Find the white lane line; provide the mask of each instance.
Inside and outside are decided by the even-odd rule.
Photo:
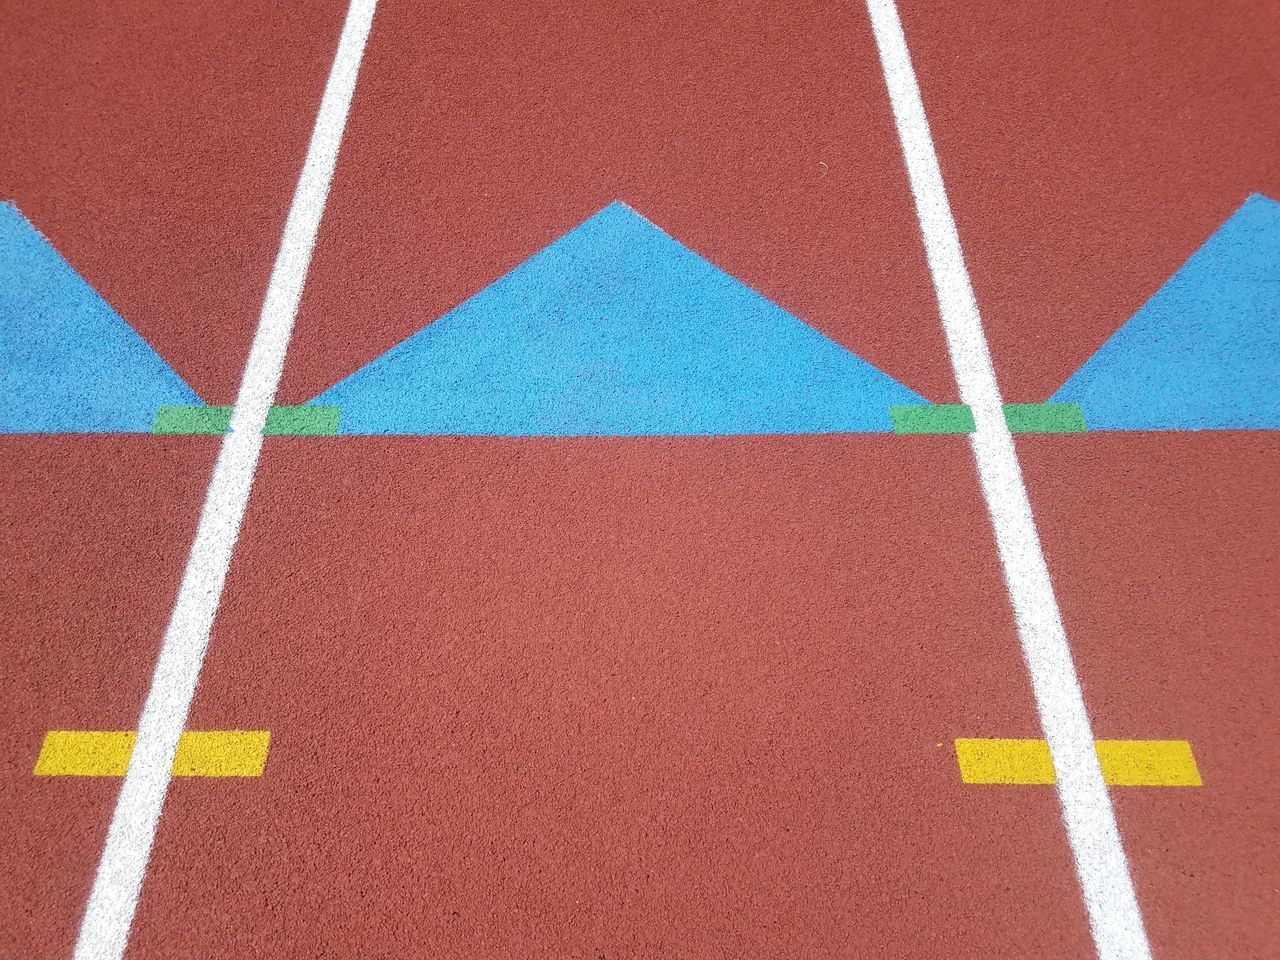
[[[1150,949],[1126,858],[1094,746],[1093,735],[1013,443],[1003,415],[1002,400],[895,1],[866,0],[893,109],[960,397],[973,411],[977,431],[970,438],[1042,726],[1056,767],[1058,795],[1098,956],[1106,960],[1147,960]]]
[[[172,763],[198,681],[209,638],[252,485],[262,443],[262,431],[277,390],[377,0],[351,0],[282,237],[231,420],[231,428],[222,441],[187,564],[139,723],[136,741],[83,918],[74,955],[77,960],[118,960],[124,953],[171,774]]]

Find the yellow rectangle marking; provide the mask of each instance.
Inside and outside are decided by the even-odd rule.
[[[260,777],[265,766],[269,743],[269,731],[188,731],[181,735],[172,771],[175,776],[244,777]]]
[[[1114,786],[1202,786],[1202,781],[1188,741],[1131,740],[1097,740],[1095,744],[1105,783]],[[979,739],[956,739],[955,748],[963,782],[974,784],[1055,784],[1056,777],[1047,741],[1034,739]]]
[[[181,734],[172,770],[174,776],[237,777],[258,777],[265,768],[270,736],[268,731],[188,731]],[[127,771],[136,736],[134,732],[110,731],[50,731],[46,735],[33,772],[38,776],[123,776]]]
[[[1189,742],[1182,740],[1165,741],[1155,740],[1098,740],[1095,744],[1106,782],[1111,785],[1126,786],[1202,786],[1202,781]]]
[[[955,746],[963,782],[975,784],[1054,784],[1056,779],[1052,760],[1046,741],[1033,739],[984,739],[956,739]]]
[[[127,770],[136,735],[132,732],[108,731],[49,731],[45,737],[33,773],[38,776],[123,776]]]

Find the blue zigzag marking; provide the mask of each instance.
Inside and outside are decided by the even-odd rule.
[[[361,434],[577,435],[739,434],[890,431],[889,406],[927,401],[691,251],[621,203],[615,202],[438,320],[312,400],[342,407],[341,432]]]
[[[149,432],[157,409],[161,404],[200,404],[200,398],[164,360],[91,288],[11,203],[0,203],[0,432],[20,433]]]
[[[1252,195],[1161,288],[1052,396],[1051,401],[1081,403],[1090,429],[1165,430],[1226,429],[1280,429],[1280,203],[1260,195]]]

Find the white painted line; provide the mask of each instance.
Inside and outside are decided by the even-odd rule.
[[[173,760],[199,678],[209,638],[255,474],[267,415],[274,402],[377,0],[351,0],[273,269],[231,420],[218,455],[187,564],[138,727],[137,738],[83,918],[74,955],[77,960],[120,960],[125,950],[157,826],[169,785]]]
[[[1093,735],[1013,443],[1003,415],[1002,400],[906,42],[894,0],[866,0],[896,121],[960,397],[972,408],[977,429],[970,439],[991,521],[1042,726],[1056,768],[1058,795],[1098,956],[1104,960],[1147,960],[1150,949],[1123,847],[1094,746]]]

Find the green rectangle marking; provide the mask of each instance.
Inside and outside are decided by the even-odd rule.
[[[1011,433],[1063,433],[1086,432],[1087,428],[1081,406],[1076,403],[1052,403],[1032,404],[1008,403],[1004,406],[1006,422]]]
[[[894,434],[965,434],[974,432],[975,424],[971,409],[965,404],[933,404],[929,405],[894,405],[890,409]]]
[[[225,434],[229,428],[233,406],[197,406],[175,405],[159,407],[152,428],[152,434]],[[301,406],[276,406],[271,408],[263,431],[264,435],[333,435],[337,433],[341,408],[337,406]]]
[[[340,406],[300,405],[298,406],[277,406],[270,409],[263,432],[267,435],[332,435],[337,434],[340,416]]]
[[[166,405],[158,408],[152,427],[152,434],[224,434],[228,429],[233,408],[229,406],[216,406]]]

